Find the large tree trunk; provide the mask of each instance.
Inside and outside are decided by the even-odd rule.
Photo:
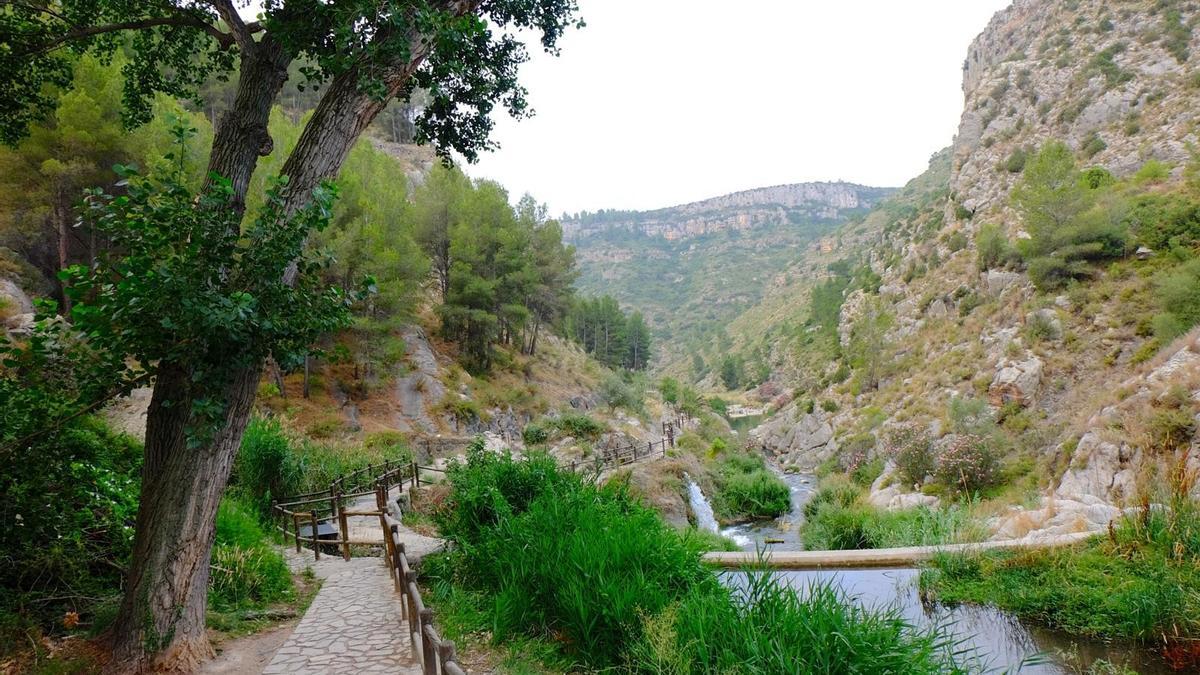
[[[147,421],[145,456],[134,547],[121,608],[107,638],[114,651],[110,671],[139,672],[151,669],[188,672],[212,653],[204,628],[210,560],[218,505],[249,416],[261,369],[260,363],[233,373],[224,388],[226,413],[208,442],[190,448],[186,438],[191,416],[192,393],[188,384],[189,368],[179,364],[159,364]],[[266,37],[244,56],[234,106],[224,115],[215,135],[208,171],[231,180],[234,191],[233,209],[243,210],[245,195],[259,156],[271,152],[271,140],[267,130],[271,106],[286,79],[289,58],[275,41]]]
[[[224,390],[228,406],[224,423],[209,443],[190,449],[186,432],[191,412],[190,371],[165,364],[159,370],[147,419],[145,460],[132,563],[118,617],[112,629],[113,666],[119,671],[169,670],[189,672],[212,654],[205,632],[205,613],[216,512],[249,416],[261,369],[247,368],[235,373]]]

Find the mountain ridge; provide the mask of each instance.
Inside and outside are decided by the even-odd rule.
[[[682,204],[647,210],[603,210],[591,213],[583,212],[562,221],[565,237],[574,241],[616,230],[621,230],[674,240],[731,230],[744,231],[780,220],[796,224],[813,220],[836,220],[845,216],[845,212],[869,208],[893,192],[896,188],[868,186],[844,181],[812,181],[768,186],[738,191]]]

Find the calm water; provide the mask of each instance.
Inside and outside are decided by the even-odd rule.
[[[948,626],[951,633],[975,651],[975,658],[990,672],[1010,672],[1063,675],[1085,671],[1087,666],[1101,659],[1130,668],[1144,675],[1165,675],[1172,672],[1158,655],[1135,646],[1103,643],[1077,638],[1025,622],[995,608],[967,605],[954,607],[921,602],[917,584],[919,571],[914,569],[874,569],[869,570],[811,571],[779,571],[779,578],[802,594],[816,581],[833,583],[857,602],[869,607],[896,607],[912,625],[925,628],[934,625]],[[782,474],[792,493],[792,512],[778,519],[726,528],[721,532],[733,539],[745,550],[753,551],[761,547],[770,550],[802,550],[798,531],[803,522],[803,504],[810,498],[817,480],[806,474]],[[740,573],[726,573],[729,583],[735,586],[739,584]]]
[[[764,415],[752,415],[729,419],[729,423],[732,429],[737,432],[740,438],[744,439],[748,431],[760,425],[764,420]]]

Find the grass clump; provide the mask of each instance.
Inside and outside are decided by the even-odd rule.
[[[412,454],[400,438],[391,435],[375,434],[362,445],[320,444],[290,436],[276,419],[254,418],[247,426],[231,477],[230,485],[241,493],[242,498],[250,502],[262,518],[268,517],[272,500],[303,493],[326,489],[335,478],[365,468],[368,464],[380,465],[386,462],[400,463],[412,461]],[[346,485],[346,490],[369,485],[372,477],[364,475],[360,486]]]
[[[210,607],[217,611],[253,608],[292,599],[294,591],[290,572],[281,554],[271,545],[269,537],[260,524],[252,506],[232,497],[225,497],[219,506],[211,567],[209,598]]]
[[[751,575],[737,592],[729,588],[699,559],[709,540],[667,526],[656,513],[631,498],[624,483],[598,486],[573,473],[559,471],[550,457],[536,456],[520,461],[473,449],[464,463],[449,470],[450,492],[436,516],[441,532],[455,544],[449,552],[426,560],[423,576],[433,587],[430,597],[438,607],[439,619],[452,639],[472,635],[532,656],[538,663],[566,670],[624,670],[632,672],[852,672],[881,671],[915,673],[958,672],[941,632],[914,630],[893,613],[861,610],[825,586],[812,589],[802,599],[768,575]]]
[[[789,511],[791,506],[790,490],[778,476],[767,468],[764,459],[758,455],[730,455],[723,460],[716,474],[716,491],[713,497],[713,506],[719,518],[724,521],[775,518]]]
[[[835,475],[824,480],[818,490],[804,507],[805,521],[801,535],[806,550],[855,550],[969,542],[986,539],[987,529],[973,513],[969,504],[960,503],[938,508],[922,507],[896,511],[878,509],[861,501],[862,490],[842,476]]]
[[[1107,639],[1131,639],[1147,642],[1170,643],[1195,639],[1200,633],[1200,577],[1196,573],[1196,562],[1200,557],[1200,511],[1187,496],[1172,498],[1166,507],[1152,507],[1148,503],[1110,528],[1109,535],[1071,548],[1020,552],[997,552],[974,556],[945,556],[936,560],[933,568],[921,574],[922,591],[948,602],[986,603],[1072,633]]]

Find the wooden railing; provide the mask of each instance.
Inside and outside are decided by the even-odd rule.
[[[414,572],[405,552],[405,547],[399,533],[399,522],[389,513],[388,496],[392,486],[416,488],[422,484],[421,472],[445,472],[432,467],[422,467],[413,462],[394,466],[390,463],[380,466],[370,466],[334,480],[329,490],[294,496],[273,504],[272,509],[284,533],[294,539],[297,552],[301,551],[302,542],[311,543],[315,559],[320,560],[322,545],[340,547],[344,558],[350,560],[352,545],[380,545],[376,540],[355,541],[349,538],[348,517],[378,517],[383,533],[384,560],[396,590],[401,596],[402,614],[401,619],[414,653],[419,658],[424,675],[465,675],[465,671],[457,661],[455,644],[442,638],[433,623],[433,610],[424,606]],[[345,508],[344,500],[371,495],[375,496],[375,510],[354,510]],[[347,492],[341,491],[348,485],[359,486],[365,475],[373,478],[374,490]],[[320,524],[337,521],[337,538],[321,538],[319,530]],[[301,522],[307,522],[310,528],[308,537],[301,534]],[[325,513],[325,503],[328,503],[328,516],[318,517],[318,512]],[[294,510],[301,506],[310,507],[307,511]],[[287,527],[288,521],[293,525],[290,534]]]
[[[414,652],[420,657],[424,675],[461,675],[466,673],[457,660],[454,642],[441,638],[433,620],[433,610],[425,606],[399,531],[400,523],[389,511],[389,493],[392,487],[399,486],[402,493],[406,484],[411,491],[432,481],[422,479],[421,472],[446,473],[443,469],[419,465],[414,462],[400,463],[385,462],[381,465],[371,465],[336,478],[328,489],[288,497],[272,503],[272,513],[284,535],[293,540],[297,552],[301,552],[304,544],[311,544],[315,560],[320,560],[322,546],[340,548],[345,561],[350,559],[352,545],[380,545],[378,540],[354,540],[350,538],[348,517],[378,517],[383,533],[384,559],[395,588],[402,598],[402,619]],[[664,457],[675,442],[674,425],[669,422],[664,425],[664,436],[658,441],[632,444],[609,450],[602,456],[586,462],[573,461],[561,468],[577,471],[592,468],[599,472],[654,457]],[[374,494],[375,510],[348,510],[346,501]],[[336,523],[336,537],[323,538],[320,533],[320,525]],[[309,528],[307,536],[300,530],[305,522]]]

